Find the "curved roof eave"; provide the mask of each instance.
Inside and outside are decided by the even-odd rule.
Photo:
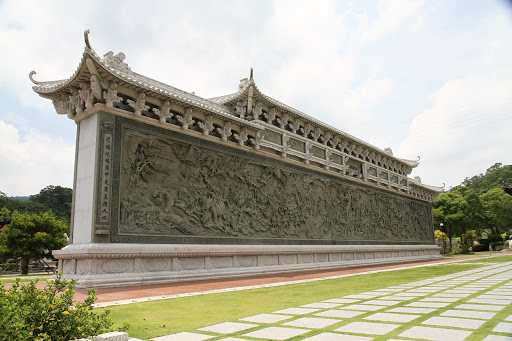
[[[223,105],[242,98],[250,85],[253,85],[258,94],[259,95],[270,103],[315,124],[320,127],[331,131],[350,140],[358,143],[377,152],[406,165],[411,168],[416,168],[419,164],[419,160],[410,160],[396,157],[377,147],[327,124],[281,102],[273,98],[262,93],[255,83],[253,79],[250,79],[245,85],[244,87],[237,92],[227,95],[210,98],[208,100],[216,103],[223,104]]]
[[[36,73],[32,71],[29,76],[32,81],[36,84],[32,89],[37,93],[41,95],[47,95],[58,92],[71,84],[80,76],[80,72],[86,65],[87,57],[91,57],[95,63],[112,76],[132,85],[168,98],[177,100],[188,103],[198,108],[210,111],[246,126],[250,126],[259,130],[264,128],[256,123],[241,119],[235,116],[224,106],[195,95],[173,87],[134,72],[127,73],[106,64],[102,58],[93,50],[88,47],[86,47],[79,65],[73,75],[67,79],[58,81],[36,82],[31,76]]]

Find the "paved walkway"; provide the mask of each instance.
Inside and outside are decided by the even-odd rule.
[[[178,297],[186,295],[193,295],[230,290],[239,290],[248,289],[254,287],[261,287],[272,284],[284,285],[306,280],[321,280],[349,276],[357,274],[368,273],[431,265],[442,263],[454,262],[458,262],[466,260],[482,258],[482,256],[477,257],[448,258],[432,261],[425,261],[373,266],[359,267],[339,269],[289,273],[259,276],[183,282],[154,285],[147,285],[97,289],[96,294],[98,297],[96,306],[101,307],[113,305],[132,303],[156,299],[166,299]],[[87,290],[83,289],[77,289],[76,300],[82,300],[87,297]]]
[[[222,340],[226,341],[275,340],[333,341],[344,340],[354,341],[381,340],[438,340],[461,341],[469,338],[487,341],[499,341],[512,340],[512,262],[506,263],[483,263],[481,268],[356,294],[337,297],[323,301],[247,317],[201,328],[194,331],[163,336],[151,339],[157,341],[183,341]]]

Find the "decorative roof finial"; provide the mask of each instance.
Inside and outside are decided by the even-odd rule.
[[[29,78],[33,83],[37,85],[41,85],[45,83],[39,82],[33,79],[33,75],[37,73],[35,71],[31,71],[29,74]]]
[[[421,158],[420,156],[417,156],[418,160],[415,162],[419,162]]]
[[[92,49],[90,44],[88,36],[90,32],[90,30],[88,29],[84,31],[84,37],[85,43],[87,48]]]
[[[253,69],[251,66],[250,71],[250,80],[253,80]]]

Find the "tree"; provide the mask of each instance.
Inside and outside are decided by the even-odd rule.
[[[39,260],[45,257],[51,256],[51,250],[63,248],[66,244],[64,234],[68,229],[65,223],[56,219],[54,214],[50,211],[37,214],[22,213],[14,212],[11,217],[11,222],[3,233],[2,241],[3,245],[0,248],[6,255],[15,258],[21,257],[21,268],[22,274],[28,274],[28,268],[29,260]]]
[[[502,189],[496,188],[485,193],[481,197],[485,211],[485,217],[487,225],[492,235],[500,235],[504,233],[509,233],[512,228],[512,196],[508,195]]]
[[[57,218],[62,219],[66,219],[69,223],[71,214],[72,193],[72,189],[64,187],[58,186],[48,186],[41,190],[39,194],[31,195],[29,201],[43,204],[54,212]]]
[[[452,248],[452,239],[453,235],[461,236],[461,227],[468,224],[468,218],[465,213],[468,207],[468,203],[464,199],[462,195],[457,193],[447,192],[449,193],[441,193],[436,200],[432,203],[434,219],[438,227],[442,223],[447,232],[443,231],[448,235],[450,246],[450,251]]]

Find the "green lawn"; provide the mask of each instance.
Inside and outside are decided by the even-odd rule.
[[[14,283],[16,280],[16,278],[19,278],[21,283],[25,282],[36,281],[45,281],[49,279],[52,275],[20,275],[14,276],[8,275],[10,276],[0,276],[0,282],[7,283]]]
[[[131,325],[129,332],[131,337],[146,339],[158,336],[186,331],[192,331],[198,328],[226,321],[232,321],[245,317],[261,313],[266,313],[282,309],[338,297],[449,274],[481,267],[481,264],[471,264],[469,260],[464,264],[449,264],[383,272],[356,276],[276,287],[195,296],[110,307],[106,309],[111,311],[111,315],[117,326],[121,326],[125,321]],[[493,262],[502,261],[498,257],[494,257]],[[484,260],[476,260],[472,262],[481,262]],[[510,261],[512,257],[505,257]]]

